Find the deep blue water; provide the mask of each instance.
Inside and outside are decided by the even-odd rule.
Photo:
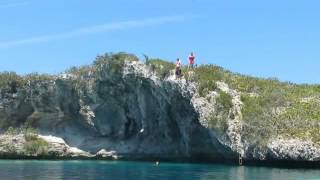
[[[0,180],[18,180],[22,179],[29,180],[58,180],[62,179],[73,180],[108,180],[122,180],[149,179],[172,180],[204,179],[219,180],[288,180],[320,180],[320,170],[300,169],[269,168],[265,167],[245,167],[211,164],[191,164],[169,163],[160,163],[159,167],[153,163],[149,162],[97,161],[25,161],[3,160],[0,163]]]

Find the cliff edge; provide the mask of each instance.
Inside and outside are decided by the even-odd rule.
[[[299,161],[320,162],[320,130],[319,119],[320,87],[316,85],[298,85],[291,83],[283,83],[273,79],[261,79],[232,73],[214,65],[204,65],[191,70],[183,69],[183,77],[176,79],[172,72],[173,64],[157,59],[149,59],[145,62],[140,62],[136,56],[124,53],[100,55],[92,65],[72,68],[58,76],[32,74],[23,77],[10,73],[2,73],[0,85],[0,157],[38,157],[67,158],[154,159],[175,159],[221,161],[237,161],[240,156],[243,160],[266,161]]]

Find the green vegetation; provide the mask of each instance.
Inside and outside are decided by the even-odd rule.
[[[24,148],[27,155],[47,155],[48,151],[48,143],[42,139],[38,138],[30,140],[29,140],[24,144]]]
[[[220,90],[219,95],[217,99],[217,102],[222,105],[223,108],[228,110],[228,112],[230,108],[231,109],[233,105],[232,102],[232,97],[228,94],[222,91],[221,92]]]
[[[46,74],[42,74],[34,73],[28,74],[24,76],[17,75],[15,72],[1,72],[0,75],[0,89],[4,89],[8,91],[10,93],[15,93],[19,90],[18,89],[28,85],[28,82],[30,82],[37,81],[35,82],[51,80],[55,79],[55,76],[50,75]]]
[[[56,77],[52,75],[47,74],[31,73],[23,77],[25,82],[27,81],[31,81],[31,82],[33,81],[40,82],[54,80]]]
[[[108,69],[112,71],[111,73],[120,73],[125,62],[126,61],[139,61],[138,57],[135,56],[135,55],[122,52],[114,54],[112,53],[107,53],[101,56],[98,56],[94,62],[94,68],[95,70]]]
[[[9,127],[5,133],[5,134],[9,135],[13,135],[11,136],[16,135],[18,134],[18,130],[12,127]]]
[[[216,82],[211,80],[201,80],[203,81],[199,81],[198,88],[198,89],[200,96],[204,97],[211,91],[215,91],[217,88]]]
[[[192,79],[185,68],[181,70],[187,80],[197,82],[199,94],[205,98],[210,91],[218,91],[219,95],[216,100],[217,105],[221,113],[212,115],[210,122],[210,127],[221,129],[223,131],[226,127],[225,119],[229,116],[229,111],[232,106],[232,99],[229,95],[219,90],[217,86],[217,82],[222,81],[229,85],[230,88],[241,92],[241,101],[243,102],[242,113],[244,126],[242,131],[244,139],[262,145],[266,144],[268,140],[273,137],[280,136],[295,137],[313,141],[314,142],[320,144],[320,85],[299,85],[288,82],[281,82],[275,78],[267,79],[259,78],[233,73],[215,65],[201,65],[193,69]],[[80,90],[86,83],[86,77],[93,76],[98,79],[113,74],[118,75],[120,80],[125,61],[138,61],[138,57],[129,53],[108,53],[97,57],[92,66],[72,67],[67,72],[77,77],[77,84]],[[31,81],[45,81],[54,79],[54,76],[47,75],[31,74],[24,76],[20,76],[12,72],[4,72],[0,74],[0,89],[4,89],[10,92],[14,93],[21,87],[25,86]],[[145,55],[146,64],[162,79],[168,77],[175,67],[174,63],[158,59],[150,58]],[[42,145],[39,141],[37,145]]]
[[[9,127],[5,133],[6,135],[15,136],[19,134],[23,134],[24,135],[25,143],[23,147],[26,154],[27,155],[46,155],[48,152],[49,144],[44,140],[38,137],[38,131],[35,129],[27,125],[25,125],[22,127],[17,129],[12,127]],[[12,144],[2,144],[3,147],[7,152],[12,153],[16,152],[16,149],[14,145]]]
[[[227,122],[227,118],[228,112],[223,112],[219,114],[214,114],[210,115],[210,117],[208,121],[209,122],[209,126],[210,128],[215,130],[219,133],[221,134],[225,133],[228,127]]]
[[[5,143],[1,142],[1,145],[3,149],[7,152],[11,154],[15,153],[17,150],[13,143]],[[6,135],[10,135],[13,136],[18,134],[18,133],[17,129],[15,129],[11,127],[9,127],[5,133]]]
[[[217,90],[216,81],[222,81],[228,84],[230,88],[234,89],[242,93],[241,98],[243,104],[242,113],[244,124],[243,133],[244,139],[261,145],[265,145],[269,138],[278,136],[279,135],[298,138],[309,139],[316,143],[320,143],[320,85],[299,85],[287,82],[283,83],[275,79],[268,79],[258,78],[232,73],[220,67],[212,65],[202,65],[194,69],[195,75],[195,80],[198,84],[199,94],[204,97],[209,91]],[[221,92],[217,100],[227,110],[232,106],[230,99],[227,94]],[[224,127],[220,117],[216,115],[210,122],[217,127]],[[302,102],[304,98],[312,98],[308,101]]]
[[[290,137],[299,138],[307,140],[311,140],[316,143],[320,144],[320,103],[318,102],[320,93],[317,86],[309,85],[311,86],[301,85],[278,84],[278,87],[271,88],[273,83],[270,83],[270,87],[266,87],[254,96],[251,96],[247,94],[242,94],[241,99],[244,104],[242,111],[245,124],[244,131],[249,138],[257,140],[258,136],[262,141],[280,135]],[[304,101],[305,97],[307,100]]]
[[[302,101],[294,103],[283,112],[277,118],[276,124],[278,128],[278,133],[290,137],[295,137],[307,140],[311,140],[316,143],[320,144],[320,106],[319,102],[315,102],[311,100],[312,101],[306,102],[302,102]]]
[[[174,70],[175,69],[175,65],[173,63],[159,59],[148,59],[147,63],[148,63],[149,66],[151,66],[152,70],[155,71],[158,76],[162,79],[164,79],[170,75],[170,71]]]
[[[11,143],[12,144],[5,144],[3,145],[3,149],[7,152],[11,154],[14,154],[17,150],[15,146]]]
[[[102,74],[107,72],[105,71],[112,71],[110,73],[121,73],[121,71],[125,61],[139,61],[138,57],[132,54],[121,52],[119,53],[107,53],[101,56],[97,56],[96,60],[94,61],[93,66],[89,66],[73,67],[65,72],[70,73],[78,77],[83,77],[88,76],[89,72],[95,73],[91,75],[98,75],[98,73]],[[14,72],[0,72],[0,89],[4,89],[11,93],[17,93],[18,89],[28,85],[33,82],[43,82],[57,79],[55,75],[43,74],[33,73],[22,76],[19,75]]]
[[[85,80],[85,78],[92,76],[96,77],[97,78],[106,76],[104,75],[112,74],[116,74],[120,77],[122,74],[123,67],[125,62],[128,61],[139,61],[138,57],[132,54],[124,53],[125,52],[122,52],[118,53],[105,53],[107,54],[97,56],[91,67],[91,65],[87,65],[78,67],[72,67],[65,72],[73,75],[73,76],[79,80],[81,79],[78,78],[82,78],[81,80]]]
[[[48,151],[48,148],[49,144],[44,140],[38,137],[38,133],[36,129],[29,127],[27,128],[26,128],[24,133],[25,141],[24,148],[27,155],[46,155]]]
[[[243,109],[242,107],[243,122],[244,120],[243,135],[244,139],[245,139],[252,142],[253,143],[262,145],[266,145],[267,140],[273,135],[274,135],[273,131],[274,131],[273,127],[274,123],[272,117],[272,104],[269,104],[269,102],[267,98],[257,97],[251,97],[248,95],[242,95],[241,100],[244,104]]]
[[[16,74],[17,73],[11,72],[4,72],[0,73],[0,88],[4,88],[9,90],[9,92],[14,93],[16,93],[18,88],[22,86],[23,86],[24,82],[23,78]]]
[[[274,78],[264,79],[233,73],[215,65],[202,65],[194,69],[194,81],[198,83],[198,89],[200,96],[205,97],[211,91],[219,91],[220,96],[216,99],[222,113],[213,115],[209,121],[210,127],[224,131],[226,127],[225,120],[229,111],[232,106],[231,97],[227,94],[218,90],[216,82],[222,81],[228,84],[230,88],[234,89],[242,93],[241,98],[243,104],[242,113],[244,125],[243,130],[243,138],[260,145],[265,145],[271,137],[275,137],[280,135],[305,139],[309,139],[316,143],[320,144],[320,85],[299,85],[288,82],[281,82]],[[159,76],[163,79],[168,76],[171,70],[174,70],[174,64],[169,62],[158,59],[148,59],[148,64],[152,66]],[[312,100],[301,102],[306,98]],[[187,72],[184,68],[182,72]]]
[[[209,120],[209,124],[210,128],[214,129],[222,134],[223,133],[225,133],[228,127],[227,123],[227,119],[229,118],[230,113],[230,109],[231,109],[233,105],[232,102],[232,97],[228,94],[224,92],[219,90],[219,95],[216,99],[216,103],[215,105],[217,109],[216,109],[215,113],[211,114]]]

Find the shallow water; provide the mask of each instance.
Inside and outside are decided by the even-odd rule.
[[[73,180],[98,180],[103,179],[122,180],[149,179],[174,180],[203,179],[222,180],[267,180],[271,179],[276,180],[320,180],[320,170],[300,169],[293,169],[258,167],[244,167],[224,165],[214,164],[192,164],[170,163],[162,163],[158,166],[150,162],[99,161],[29,161],[2,160],[0,163],[0,179],[9,180],[13,179],[18,180],[22,179],[29,180],[58,180],[62,179]]]

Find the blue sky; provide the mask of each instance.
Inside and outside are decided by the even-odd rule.
[[[320,83],[319,71],[320,67],[320,1],[316,0],[258,0],[174,0],[163,0],[159,1],[151,0],[94,0],[90,1],[78,0],[0,0],[0,71],[15,71],[21,74],[36,72],[58,73],[73,65],[79,65],[90,64],[99,53],[124,51],[134,53],[140,56],[143,54],[173,61],[177,57],[182,58],[185,62],[189,51],[195,51],[197,63],[210,63],[219,65],[235,72],[262,77],[276,77],[284,81],[290,81],[300,83]]]

